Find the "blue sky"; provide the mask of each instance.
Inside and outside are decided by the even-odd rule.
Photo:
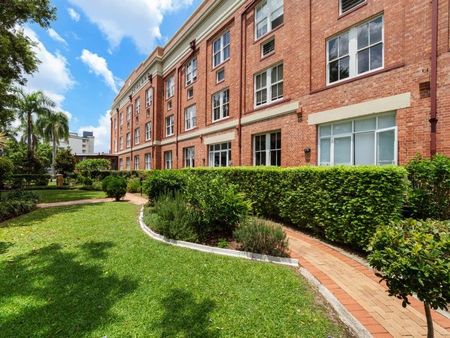
[[[116,94],[123,82],[135,67],[146,58],[156,45],[164,45],[199,5],[202,0],[53,0],[53,4],[57,9],[57,19],[48,31],[34,25],[25,26],[25,33],[37,43],[36,52],[41,62],[38,72],[29,77],[27,86],[29,90],[42,90],[56,102],[59,110],[66,112],[70,119],[70,131],[93,130],[96,137],[96,152],[109,151],[109,118],[107,113]]]

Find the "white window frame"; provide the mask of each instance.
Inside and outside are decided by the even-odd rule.
[[[173,136],[174,134],[174,115],[170,115],[165,118],[166,136],[166,137]]]
[[[136,114],[140,114],[141,108],[141,104],[140,97],[136,99],[135,102],[135,110]]]
[[[114,129],[115,130],[117,130],[117,116],[115,116],[113,121]]]
[[[131,121],[132,115],[132,107],[130,104],[127,108],[127,122]]]
[[[164,169],[173,169],[173,158],[172,151],[168,151],[164,152]]]
[[[153,88],[151,87],[147,89],[145,94],[146,100],[146,106],[147,108],[151,107],[151,106],[153,102]]]
[[[358,8],[367,2],[367,0],[363,0],[359,3],[357,4],[345,11],[342,10],[342,0],[339,0],[339,15],[342,15],[347,13],[357,8]]]
[[[281,166],[281,158],[282,146],[282,142],[280,141],[280,146],[279,148],[271,149],[271,135],[274,134],[280,134],[280,138],[281,140],[281,132],[279,129],[278,131],[268,132],[270,133],[259,134],[253,135],[253,165],[257,167],[256,160],[256,138],[264,136],[265,138],[266,149],[262,151],[261,150],[258,152],[265,152],[266,159],[266,163],[265,164],[261,164],[258,166]],[[271,162],[271,153],[275,151],[280,151],[279,165],[272,165]]]
[[[175,80],[174,75],[171,75],[166,81],[166,99],[172,98],[174,96],[175,92]]]
[[[220,154],[224,152],[226,152],[226,165],[224,166],[220,165],[217,167],[230,167],[232,164],[231,143],[232,142],[223,142],[225,143],[212,144],[208,146],[208,159],[209,167],[216,167],[214,162],[215,154]],[[220,150],[215,150],[214,147],[216,146],[220,146]],[[222,149],[222,146],[226,144],[227,145],[227,149]],[[221,155],[220,158],[221,160]]]
[[[134,170],[138,171],[139,170],[140,162],[140,157],[139,155],[135,155],[134,158]]]
[[[230,95],[229,88],[226,88],[212,95],[212,121],[215,122],[223,120],[229,118],[230,114],[230,106],[229,108],[230,100]],[[215,119],[215,116],[214,111],[217,107],[219,110],[219,118]],[[219,96],[219,106],[215,107],[215,97],[216,97]],[[227,99],[227,101],[225,101],[225,96]],[[227,114],[225,117],[225,110]],[[225,93],[228,92],[227,96]],[[224,108],[227,107],[227,109]]]
[[[188,147],[183,149],[184,163],[184,167],[189,168],[194,168],[195,166],[195,147]]]
[[[140,129],[139,127],[134,130],[134,144],[136,145],[140,144]]]
[[[222,68],[216,71],[216,84],[223,82],[225,79],[225,68]],[[222,73],[223,73],[223,78],[221,79],[219,79],[219,74]]]
[[[185,116],[185,131],[191,130],[195,128],[197,124],[196,107],[196,105],[191,105],[185,109],[184,118]]]
[[[119,161],[119,170],[122,171],[124,169],[123,164],[123,160],[122,157]]]
[[[194,95],[194,91],[193,87],[191,87],[187,89],[187,98],[188,100],[192,99]]]
[[[282,100],[284,97],[284,63],[280,63],[266,69],[265,70],[254,75],[254,108],[263,106]],[[282,79],[272,83],[272,70],[277,67],[282,66],[283,73]],[[272,99],[272,87],[278,85],[281,84],[283,89],[283,95],[275,99]],[[261,75],[266,74],[266,86],[258,89],[257,86],[257,80],[258,76],[263,76]],[[257,103],[257,93],[263,91],[266,90],[266,95],[267,101],[263,103]]]
[[[254,13],[255,20],[254,24],[255,26],[255,41],[265,36],[273,31],[272,22],[279,17],[284,15],[284,1],[274,0],[262,0],[255,8],[255,15]],[[259,36],[258,35],[258,25],[266,20],[267,31]],[[259,18],[258,17],[258,11],[264,11],[267,12]],[[272,16],[280,9],[281,9],[281,13],[277,16]],[[281,6],[280,4],[276,2],[281,2]],[[284,23],[281,23],[278,27]],[[282,21],[284,22],[284,17]]]
[[[379,15],[352,27],[349,29],[331,37],[326,40],[326,81],[327,85],[332,85],[375,72],[385,68],[385,46],[384,37],[385,33],[384,24],[384,15]],[[382,44],[382,55],[381,66],[358,74],[358,52],[379,44]],[[373,44],[368,44],[368,46],[358,50],[358,28],[380,18],[382,19],[382,25],[381,40]],[[345,57],[349,57],[349,76],[343,79],[331,82],[330,79],[330,64]],[[338,56],[336,59],[330,60],[329,42],[346,34],[348,34],[348,53],[342,56]],[[370,57],[369,59],[369,65],[370,63]]]
[[[150,153],[148,153],[144,155],[145,169],[146,170],[151,170],[152,164],[152,154]]]
[[[129,131],[126,135],[126,148],[130,148],[131,146],[131,134]]]
[[[130,171],[131,169],[131,159],[130,157],[126,157],[126,170]]]
[[[124,119],[123,112],[120,112],[119,117],[120,115],[120,126],[122,126],[124,122]]]
[[[120,150],[123,150],[124,143],[123,140],[123,136],[120,136]]]
[[[187,86],[193,83],[197,80],[197,58],[195,57],[193,58],[191,58],[186,65],[185,74],[186,82],[185,80],[186,86]]]
[[[118,149],[118,143],[117,139],[114,139],[114,152],[117,153]]]
[[[145,125],[145,140],[146,142],[151,140],[152,128],[152,124],[151,122],[147,122]]]
[[[215,68],[222,64],[226,61],[231,57],[231,38],[230,31],[227,30],[218,38],[213,41],[212,46],[213,53],[212,54],[212,60],[213,68]],[[227,44],[225,44],[225,38],[228,34],[228,40],[229,40]],[[216,64],[216,58],[214,56],[219,55],[219,60]],[[228,50],[228,56],[225,56],[225,51]],[[216,47],[216,43],[218,43],[218,49],[214,48]]]
[[[372,165],[380,165],[378,162],[378,134],[389,131],[394,131],[394,158],[393,165],[398,165],[398,135],[397,116],[396,112],[386,113],[358,118],[351,120],[341,120],[330,123],[323,124],[318,126],[318,143],[317,147],[318,151],[318,162],[319,166],[331,166],[335,165],[334,152],[334,144],[335,139],[344,138],[351,138],[350,162],[345,164],[338,164],[341,165],[346,165],[355,166],[355,135],[373,132],[375,136],[374,143],[374,160]],[[376,126],[374,130],[364,131],[355,131],[355,122],[370,119],[375,117],[376,121]],[[320,144],[322,139],[330,139],[330,162],[321,162],[321,148]],[[339,134],[335,136],[333,133],[333,125],[343,123],[345,122],[351,122],[352,126],[352,131],[347,133]],[[396,120],[396,125],[391,127],[383,128],[378,129],[379,119],[381,117],[388,116],[390,115],[394,115]],[[320,136],[320,128],[331,126],[331,136]]]

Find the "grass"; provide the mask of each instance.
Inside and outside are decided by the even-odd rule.
[[[89,199],[105,198],[106,196],[104,192],[100,191],[75,190],[65,189],[63,190],[32,190],[32,192],[38,195],[40,199],[40,203],[46,203],[61,202],[78,200]]]
[[[2,337],[238,337],[345,337],[345,331],[331,320],[308,285],[294,270],[279,266],[207,254],[170,246],[154,241],[142,233],[136,221],[138,207],[127,203],[106,203],[95,205],[88,205],[38,210],[0,225],[0,331]]]

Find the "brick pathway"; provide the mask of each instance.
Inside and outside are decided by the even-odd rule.
[[[411,299],[412,306],[403,309],[400,300],[388,296],[385,285],[379,283],[379,279],[369,267],[343,253],[338,249],[333,248],[316,239],[294,230],[286,228],[292,257],[298,259],[301,265],[307,270],[325,287],[330,291],[347,310],[356,319],[375,337],[426,337],[426,322],[422,303],[415,299]],[[450,337],[450,319],[437,312],[433,312],[435,337]]]

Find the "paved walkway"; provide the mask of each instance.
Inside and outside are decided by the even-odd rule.
[[[110,202],[114,200],[111,198],[104,198],[102,199],[88,199],[71,201],[59,202],[47,203],[43,203],[37,204],[37,208],[48,208],[66,206],[76,205],[89,204],[94,204],[99,203]]]
[[[337,249],[327,245],[316,239],[294,230],[286,228],[291,252],[291,257],[299,260],[301,266],[307,270],[324,286],[330,291],[347,310],[357,320],[375,337],[426,337],[427,327],[422,303],[415,299],[411,299],[412,306],[403,309],[400,300],[388,296],[385,285],[379,283],[379,279],[370,268],[358,259],[354,259]],[[439,313],[433,311],[435,337],[450,337],[450,319]]]

